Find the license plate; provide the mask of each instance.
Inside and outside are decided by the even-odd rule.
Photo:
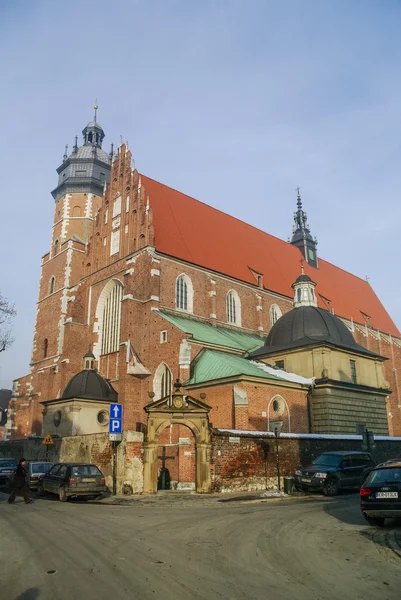
[[[301,478],[301,481],[305,483],[312,483],[312,480],[307,478]]]
[[[376,494],[376,498],[398,498],[398,492],[377,492]]]
[[[91,478],[83,478],[81,481],[84,483],[91,483],[95,481]]]

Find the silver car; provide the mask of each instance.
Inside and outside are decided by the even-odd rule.
[[[27,484],[31,490],[37,490],[39,480],[53,467],[53,463],[41,461],[29,461],[27,468]]]

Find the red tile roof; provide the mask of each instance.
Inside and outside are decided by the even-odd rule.
[[[289,297],[293,296],[291,285],[299,275],[301,254],[299,249],[288,243],[158,182],[142,175],[141,180],[150,201],[154,219],[155,247],[160,252],[218,272],[248,283],[255,284],[255,279],[249,268],[263,275],[264,288]],[[371,326],[398,337],[400,333],[368,282],[320,258],[318,270],[305,263],[305,272],[317,283],[316,292],[329,299],[336,315],[364,324],[363,312],[371,317]],[[327,310],[327,306],[319,296],[319,306]]]

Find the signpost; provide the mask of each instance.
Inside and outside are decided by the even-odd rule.
[[[54,445],[54,442],[50,434],[47,434],[44,439],[43,438],[42,444],[46,445],[46,454],[45,459],[47,463],[48,461],[48,451],[49,445]]]
[[[110,406],[109,435],[109,440],[112,441],[113,447],[113,495],[116,495],[117,467],[117,445],[122,439],[122,430],[123,408],[122,404],[116,403],[112,403]]]

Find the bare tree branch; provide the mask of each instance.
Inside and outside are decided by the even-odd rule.
[[[11,319],[16,315],[16,311],[13,305],[9,304],[8,300],[0,294],[0,352],[4,351],[13,344],[14,339],[11,334],[11,325],[10,327]]]

